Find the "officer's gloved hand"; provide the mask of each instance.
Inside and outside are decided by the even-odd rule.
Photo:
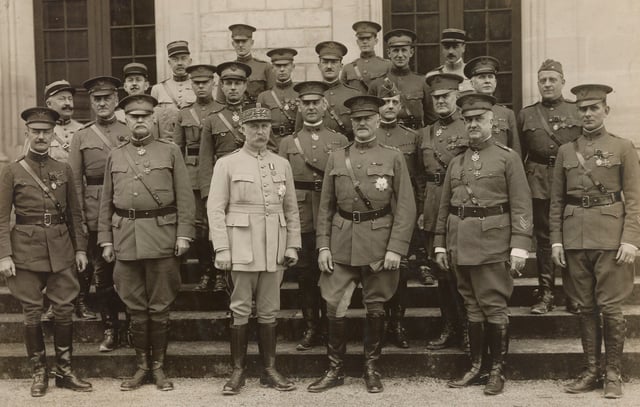
[[[527,259],[523,257],[512,255],[510,257],[510,272],[512,277],[518,277],[522,276],[522,275],[521,271],[524,269],[526,262]]]
[[[232,267],[231,260],[231,252],[228,248],[215,252],[215,267],[220,270],[226,271],[230,271]]]
[[[10,255],[1,259],[0,260],[0,275],[6,278],[14,276],[16,275],[15,265]]]
[[[319,250],[318,261],[319,268],[322,272],[333,273],[334,268],[331,251],[329,249]]]

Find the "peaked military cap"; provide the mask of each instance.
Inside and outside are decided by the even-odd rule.
[[[467,62],[464,68],[464,73],[467,78],[470,78],[476,75],[490,73],[496,74],[499,70],[499,62],[496,58],[489,56],[481,56],[474,58]]]
[[[395,83],[391,81],[388,77],[385,77],[382,86],[379,88],[377,96],[381,98],[388,98],[397,96],[401,94]]]
[[[298,83],[293,87],[294,91],[298,92],[298,96],[300,100],[316,100],[324,97],[324,92],[328,89],[328,85],[326,83],[318,81],[306,81]]]
[[[377,33],[381,31],[382,28],[380,24],[370,21],[358,21],[351,26],[356,33],[356,37],[360,37],[362,35],[368,36],[371,35],[377,35]]]
[[[339,42],[333,41],[325,41],[317,44],[315,48],[316,53],[322,58],[327,59],[341,59],[347,54],[348,50],[346,46]]]
[[[228,79],[236,79],[246,81],[251,74],[252,70],[250,66],[241,62],[229,61],[221,64],[217,66],[216,72],[219,76],[221,80]]]
[[[552,59],[546,59],[541,65],[539,69],[538,68],[538,73],[542,71],[554,71],[559,73],[563,76],[563,68],[561,63]]]
[[[116,92],[117,88],[121,86],[121,83],[119,79],[109,76],[99,76],[86,80],[83,85],[90,95],[101,96],[108,95]]]
[[[448,73],[437,73],[430,76],[426,79],[427,83],[431,88],[430,94],[433,96],[437,96],[446,94],[452,91],[457,91],[459,88],[459,84],[465,79],[460,76],[456,74]]]
[[[275,64],[279,62],[288,63],[293,61],[295,56],[298,54],[296,50],[289,48],[276,48],[268,51],[266,55],[271,58],[271,63]]]
[[[387,44],[388,47],[405,46],[409,45],[410,46],[414,45],[414,44],[417,39],[416,33],[410,30],[404,29],[396,29],[388,32],[384,34],[384,40]]]
[[[188,46],[188,42],[184,40],[175,40],[177,41],[170,42],[167,46],[168,56],[171,57],[175,55],[182,54],[190,54],[190,52]]]
[[[72,93],[70,94],[75,94],[75,88],[72,87],[69,82],[63,79],[61,80],[55,81],[47,85],[44,90],[45,100],[54,95],[62,91],[68,91]]]
[[[187,66],[186,71],[189,74],[191,79],[209,79],[213,78],[214,74],[216,71],[216,66],[207,64],[199,64],[195,65]]]
[[[592,105],[606,100],[606,95],[612,92],[613,90],[610,86],[601,84],[584,84],[573,87],[571,90],[572,93],[576,95],[576,105],[579,107],[583,107]]]
[[[228,28],[231,32],[232,39],[246,40],[252,38],[252,34],[256,31],[256,28],[252,26],[244,24],[232,24]]]
[[[123,109],[126,114],[147,115],[154,113],[154,108],[158,103],[156,99],[152,96],[145,94],[138,94],[136,95],[130,95],[121,100],[118,106]]]
[[[148,79],[148,70],[145,64],[134,62],[128,64],[123,67],[123,77],[125,78],[130,75],[140,75]]]
[[[461,29],[451,28],[445,28],[441,34],[441,38],[440,42],[443,43],[450,42],[465,43],[468,37],[466,31]]]
[[[241,114],[241,123],[244,123],[256,121],[271,121],[271,113],[270,109],[261,107],[258,103],[255,108],[245,109]]]
[[[496,101],[495,97],[490,95],[472,92],[467,92],[458,97],[457,104],[461,109],[463,117],[477,116],[491,110]]]
[[[379,113],[379,108],[385,104],[383,100],[375,96],[367,95],[358,95],[345,100],[344,105],[350,109],[350,114],[351,118],[363,117],[368,116]]]
[[[55,110],[45,107],[32,107],[25,110],[21,113],[21,118],[25,121],[27,126],[32,128],[41,129],[49,129],[54,127],[56,123],[60,116]]]

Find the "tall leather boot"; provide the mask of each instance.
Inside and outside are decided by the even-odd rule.
[[[248,324],[243,325],[230,325],[230,344],[232,364],[233,370],[230,378],[225,384],[223,388],[223,395],[234,395],[239,394],[240,390],[245,384],[245,376],[248,336]]]
[[[381,355],[382,343],[384,332],[384,315],[367,315],[365,322],[364,345],[365,366],[364,367],[364,377],[366,388],[369,393],[378,393],[383,391],[383,385],[381,381],[381,375],[377,367],[377,363]]]
[[[407,281],[406,277],[408,273],[407,269],[401,270],[401,277],[395,293],[391,299],[384,305],[387,318],[387,325],[385,339],[397,347],[405,349],[409,347],[403,322],[405,311],[404,303],[407,291]]]
[[[143,385],[148,379],[150,370],[150,356],[149,349],[150,345],[149,330],[149,321],[131,320],[129,326],[136,355],[137,369],[132,378],[124,381],[121,383],[120,388],[123,391],[128,391],[137,389]]]
[[[86,295],[89,291],[90,287],[90,279],[93,273],[82,272],[84,273],[78,273],[78,279],[80,286],[80,290],[75,302],[74,310],[77,317],[84,320],[95,320],[98,318],[96,314],[88,308],[85,301]]]
[[[437,290],[442,321],[442,330],[439,337],[428,342],[427,349],[432,350],[438,350],[454,346],[456,339],[456,310],[455,299],[452,298],[449,286],[449,281],[444,279],[439,279]]]
[[[263,362],[264,370],[259,382],[262,386],[274,388],[279,391],[288,391],[295,390],[296,386],[292,381],[282,375],[277,371],[275,363],[276,359],[276,329],[277,323],[264,324],[258,323],[258,329],[259,349]]]
[[[577,379],[566,386],[565,391],[569,393],[582,393],[591,391],[597,388],[600,379],[599,366],[599,359],[601,348],[601,342],[598,338],[599,318],[592,313],[584,313],[579,316],[582,346],[585,358],[585,366],[583,371]]]
[[[459,380],[449,381],[447,385],[453,388],[460,388],[472,385],[479,384],[483,381],[483,373],[482,369],[483,365],[483,359],[485,347],[485,333],[484,322],[468,322],[468,331],[470,347],[471,367],[469,371]]]
[[[346,334],[345,330],[346,318],[339,318],[331,319],[328,319],[328,331],[327,354],[329,361],[329,368],[322,377],[308,386],[308,391],[315,393],[322,392],[337,386],[344,384],[344,359],[346,352]]]
[[[42,326],[25,325],[25,342],[28,356],[32,371],[33,382],[30,391],[32,397],[40,397],[44,396],[48,388],[48,372]]]
[[[536,252],[536,258],[539,284],[537,301],[531,308],[530,312],[534,314],[545,314],[554,309],[554,292],[553,294],[555,279],[555,267],[551,258],[551,248],[539,247]]]
[[[54,344],[56,360],[55,381],[56,387],[65,388],[75,391],[84,392],[88,392],[92,391],[92,384],[76,377],[72,370],[71,364],[72,354],[72,325],[70,321],[68,324],[55,323],[54,330]]]
[[[169,391],[174,389],[174,385],[166,376],[163,369],[168,343],[169,320],[159,321],[150,320],[149,330],[151,349],[151,358],[152,364],[151,369],[152,377],[157,389],[163,391]]]
[[[490,348],[492,359],[492,365],[487,384],[485,385],[484,394],[489,395],[496,395],[503,392],[505,382],[504,369],[508,352],[509,341],[508,324],[500,324],[486,323],[489,330]]]
[[[115,301],[113,300],[112,296],[117,296],[113,290],[108,290],[102,293],[103,297],[103,306],[101,311],[101,315],[104,329],[104,334],[103,339],[99,346],[99,352],[110,352],[116,349],[119,341],[118,322],[118,310],[114,306]]]
[[[296,350],[301,351],[309,350],[321,343],[319,329],[319,322],[318,309],[310,308],[303,308],[302,312],[306,327],[301,340],[296,346]]]
[[[603,315],[604,323],[604,336],[606,361],[605,366],[606,371],[604,389],[604,397],[614,399],[623,397],[622,387],[621,368],[626,329],[626,321],[623,315]]]

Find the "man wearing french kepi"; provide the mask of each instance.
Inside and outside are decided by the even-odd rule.
[[[601,338],[599,334],[600,312],[602,316],[606,358],[604,377],[604,398],[622,398],[622,385],[621,372],[626,323],[622,310],[623,301],[632,293],[634,282],[634,263],[640,242],[640,166],[637,153],[632,142],[609,133],[603,123],[611,110],[605,98],[613,89],[606,85],[587,84],[573,87],[570,91],[575,94],[578,113],[582,120],[582,134],[578,139],[559,147],[551,192],[550,227],[553,260],[556,265],[567,268],[571,283],[565,290],[572,300],[579,304],[581,311],[579,316],[582,344],[586,365],[582,374],[564,389],[571,394],[591,391],[598,387],[601,381],[600,366]]]
[[[241,112],[241,129],[246,138],[243,147],[217,160],[213,172],[207,206],[211,239],[216,254],[215,265],[221,270],[230,271],[234,286],[230,300],[230,308],[232,315],[230,344],[233,369],[231,376],[223,388],[223,395],[237,395],[245,383],[245,375],[248,338],[248,324],[254,296],[257,310],[259,347],[264,369],[260,381],[261,385],[281,391],[289,391],[297,388],[293,382],[279,373],[276,368],[276,317],[280,307],[280,288],[285,268],[294,266],[298,259],[297,251],[301,248],[300,221],[291,167],[288,161],[266,149],[270,136],[271,120],[270,109],[257,107]]]

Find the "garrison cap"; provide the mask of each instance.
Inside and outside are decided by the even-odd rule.
[[[190,79],[196,79],[207,80],[213,78],[216,71],[216,66],[207,64],[200,64],[196,65],[187,66],[186,71],[190,76]]]
[[[323,82],[317,81],[307,81],[298,83],[293,87],[294,91],[298,92],[298,98],[301,100],[315,100],[320,99],[324,96],[324,92],[329,88],[327,84]]]
[[[379,108],[385,104],[383,100],[375,96],[367,95],[358,95],[345,100],[344,105],[350,109],[350,117],[353,118],[364,117],[379,113]]]
[[[606,100],[606,95],[614,90],[610,86],[601,84],[583,84],[573,87],[571,90],[572,93],[576,95],[576,105],[579,107],[583,107],[593,105],[599,102],[602,102]]]
[[[232,39],[245,40],[251,39],[253,34],[256,30],[256,28],[252,26],[244,24],[234,24],[227,27],[231,32]]]
[[[56,122],[59,118],[59,114],[52,109],[45,107],[32,107],[25,110],[21,113],[21,118],[25,121],[27,126],[31,128],[38,129],[48,129],[53,128],[56,124]]]
[[[72,93],[70,94],[75,94],[75,88],[72,87],[69,82],[63,79],[61,80],[55,81],[47,85],[44,90],[45,100],[54,95],[62,91],[68,91]]]
[[[123,79],[130,75],[140,75],[148,79],[148,69],[143,63],[133,62],[128,64],[123,67]]]
[[[563,68],[561,63],[552,59],[548,59],[543,62],[538,70],[538,73],[542,71],[554,71],[559,73],[563,76]]]
[[[89,95],[101,96],[108,95],[116,92],[117,88],[121,86],[120,80],[116,78],[108,76],[99,76],[87,80],[82,84],[88,91]]]
[[[327,59],[341,59],[347,54],[348,50],[346,46],[339,42],[333,41],[325,41],[317,44],[315,48],[316,53],[322,58]]]
[[[135,95],[130,95],[121,100],[118,106],[124,110],[125,114],[146,115],[153,114],[154,110],[153,108],[158,104],[157,100],[152,96],[145,94],[139,94]]]
[[[385,77],[382,86],[379,88],[377,96],[381,98],[388,98],[397,96],[401,94],[398,88],[395,83],[391,81],[388,77]]]
[[[463,118],[464,117],[476,116],[492,110],[493,105],[497,102],[494,96],[472,92],[468,92],[461,95],[457,100],[457,104],[461,109]]]
[[[438,96],[446,94],[459,89],[459,85],[465,79],[460,76],[456,74],[448,73],[437,73],[430,76],[426,79],[427,83],[431,88],[430,92],[431,96]]]
[[[188,46],[188,42],[184,40],[179,40],[171,42],[167,45],[168,56],[171,57],[175,55],[182,54],[190,54],[190,52]]]
[[[388,32],[384,34],[384,40],[387,44],[388,47],[405,46],[413,46],[417,38],[416,33],[410,30],[404,29],[396,29]]]
[[[233,61],[229,61],[221,64],[217,66],[216,72],[219,76],[221,80],[228,79],[236,79],[246,81],[251,74],[252,70],[250,66],[241,62]]]
[[[467,62],[464,68],[464,73],[467,78],[470,78],[476,75],[490,73],[496,74],[499,70],[499,62],[496,58],[489,56],[481,56],[474,58]]]
[[[258,103],[255,108],[246,109],[241,113],[240,122],[244,123],[256,121],[271,121],[271,113],[270,109],[261,107]]]
[[[451,28],[447,28],[442,31],[441,36],[440,42],[443,43],[453,42],[460,43],[465,43],[468,37],[466,31],[461,29]]]
[[[369,35],[377,35],[377,33],[381,31],[382,28],[380,24],[370,21],[358,21],[351,26],[356,33],[356,37],[360,37],[362,35],[368,36]]]
[[[296,50],[289,48],[276,48],[268,51],[266,55],[271,58],[271,63],[275,64],[279,62],[288,63],[293,61],[295,56],[298,54]]]

